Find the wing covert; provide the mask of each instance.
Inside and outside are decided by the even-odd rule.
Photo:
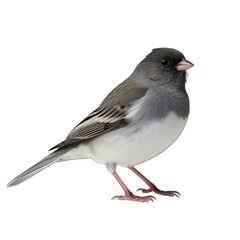
[[[103,108],[99,108],[94,111],[89,115],[72,130],[68,135],[65,141],[61,142],[49,150],[52,150],[58,148],[77,142],[93,138],[100,135],[119,128],[127,125],[127,121],[124,118],[126,114],[124,110],[124,109],[119,106],[113,106],[115,107]]]

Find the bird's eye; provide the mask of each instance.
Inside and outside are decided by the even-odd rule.
[[[162,59],[161,62],[161,64],[165,66],[169,64],[167,63],[169,63],[167,59]]]

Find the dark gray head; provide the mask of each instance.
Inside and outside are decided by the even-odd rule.
[[[187,117],[189,113],[189,99],[185,88],[186,76],[186,70],[193,66],[193,64],[186,60],[183,54],[175,49],[167,48],[156,48],[158,49],[153,49],[151,53],[147,55],[145,59],[141,62],[139,64],[129,78],[129,81],[136,83],[136,85],[141,87],[145,91],[147,88],[148,98],[145,98],[144,109],[145,109],[143,118],[146,118],[146,116],[150,116],[151,119],[156,118],[164,118],[169,112],[173,111],[179,116],[183,118]]]
[[[181,85],[185,83],[186,77],[186,70],[193,66],[193,64],[186,60],[183,54],[175,49],[169,48],[157,48],[153,49],[151,53],[147,55],[145,59],[140,63],[136,69],[136,73],[139,73],[140,71],[144,71],[145,76],[152,81],[156,81],[162,84],[173,82]]]
[[[183,58],[185,59],[184,55],[180,52],[174,49],[170,48],[155,48],[157,49],[153,49],[151,53],[147,55],[145,60],[151,62],[152,62],[158,65],[160,69],[164,70],[162,71],[167,71],[167,72],[176,70],[175,66],[180,62],[181,62]]]

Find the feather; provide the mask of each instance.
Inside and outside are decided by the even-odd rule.
[[[127,79],[113,90],[103,101],[97,109],[90,114],[82,121],[70,132],[65,140],[51,148],[49,151],[55,149],[63,147],[69,145],[73,143],[78,142],[85,140],[90,139],[125,126],[129,123],[125,118],[128,110],[132,103],[137,100],[143,97],[147,90],[144,88],[137,86],[128,79]]]
[[[91,114],[73,129],[68,135],[65,141],[61,142],[49,150],[51,150],[65,146],[77,142],[89,139],[119,128],[127,125],[127,121],[124,118],[126,114],[123,110],[119,111],[116,106],[111,108],[106,108],[102,109],[100,108],[91,113]]]
[[[50,154],[40,161],[22,173],[16,177],[7,184],[7,187],[13,186],[18,184],[24,181],[33,176],[44,169],[48,167],[56,162],[60,160],[64,153],[65,153],[69,150],[65,148],[57,150],[56,151]]]

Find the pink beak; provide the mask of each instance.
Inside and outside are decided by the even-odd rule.
[[[195,65],[185,59],[183,58],[182,57],[182,61],[181,61],[174,67],[178,70],[176,71],[186,70],[194,66]]]

